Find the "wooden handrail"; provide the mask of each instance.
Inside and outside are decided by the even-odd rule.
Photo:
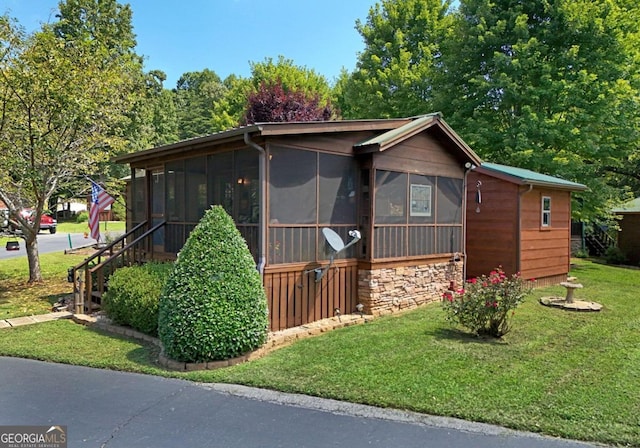
[[[104,291],[105,287],[105,276],[104,271],[107,266],[113,263],[114,260],[121,258],[123,266],[127,263],[123,255],[133,251],[135,260],[136,262],[140,262],[135,255],[138,246],[150,236],[167,223],[163,221],[125,245],[114,253],[114,247],[121,243],[128,237],[148,224],[146,220],[133,228],[121,236],[110,244],[68,271],[69,281],[73,281],[74,287],[75,313],[83,313],[86,305],[91,306],[92,296],[96,291],[100,296]],[[84,269],[84,283],[80,277],[77,277],[77,271]],[[98,265],[89,268],[89,264],[97,258]],[[101,260],[101,258],[107,251],[110,254],[106,260]],[[90,307],[88,312],[91,312]]]
[[[108,259],[89,269],[92,273],[100,269],[105,267],[109,262],[133,247],[138,243],[152,234],[157,230],[166,224],[166,221],[162,221],[162,222],[158,224],[144,233],[133,241],[124,246],[124,247],[115,253],[111,255]]]
[[[147,224],[147,221],[143,221],[137,225],[132,229],[122,235],[106,246],[89,257],[85,259],[77,265],[72,268],[75,271],[81,269],[96,258],[100,257],[105,252],[110,250],[117,244],[121,242],[129,236]]]
[[[145,232],[133,241],[129,243],[115,253],[112,253],[108,258],[92,268],[85,269],[85,302],[91,304],[92,298],[92,294],[97,293],[101,297],[105,289],[105,284],[104,271],[106,266],[110,265],[113,261],[117,259],[126,252],[132,249],[135,251],[136,246],[150,236],[157,230],[165,225],[167,221],[163,221]],[[126,261],[123,256],[122,264],[124,267]],[[96,278],[96,284],[94,284],[94,273]],[[112,269],[110,273],[111,275],[116,269]]]

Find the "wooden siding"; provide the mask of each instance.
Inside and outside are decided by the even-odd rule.
[[[434,175],[455,178],[463,178],[464,168],[451,153],[445,149],[440,141],[430,135],[422,133],[411,138],[384,152],[374,154],[374,162],[375,168],[426,175]]]
[[[468,177],[466,250],[467,256],[467,277],[474,277],[488,272],[500,264],[508,274],[520,272],[524,278],[549,279],[555,282],[565,278],[569,270],[571,242],[570,207],[570,191],[536,188],[532,189],[490,176],[471,172]],[[542,227],[542,196],[551,197],[551,222],[549,227]],[[476,213],[476,184],[478,180],[482,182],[481,188],[482,198],[480,213]],[[540,280],[545,284],[550,282]]]
[[[502,181],[492,177],[472,172],[468,174],[467,203],[466,257],[467,262],[466,273],[467,277],[476,277],[488,273],[499,265],[507,272],[514,273],[518,268],[517,250],[518,240],[518,187],[514,184]],[[480,188],[482,200],[479,213],[475,212],[478,206],[476,202],[477,186],[478,181],[483,182]]]
[[[625,213],[620,222],[621,229],[618,236],[618,246],[627,258],[629,263],[636,264],[640,264],[640,214]]]
[[[268,302],[270,326],[270,331],[276,331],[307,324],[322,319],[336,316],[336,307],[343,314],[348,314],[356,312],[358,275],[357,262],[336,262],[326,273],[320,282],[315,283],[315,272],[303,265],[292,265],[286,268],[274,269],[265,269],[264,282]]]
[[[521,208],[521,251],[520,270],[524,278],[541,278],[566,275],[569,271],[571,239],[570,204],[570,192],[566,191],[535,188],[531,191],[523,194]],[[547,227],[541,227],[542,199],[543,195],[551,198],[551,225]]]

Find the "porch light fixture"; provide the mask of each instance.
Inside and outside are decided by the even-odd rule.
[[[480,206],[482,202],[482,197],[481,190],[482,182],[478,179],[476,186],[477,189],[476,194],[476,210],[475,208],[476,213],[480,213]]]

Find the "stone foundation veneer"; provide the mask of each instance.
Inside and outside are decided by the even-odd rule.
[[[463,283],[463,261],[454,262],[450,261],[431,264],[425,264],[382,268],[371,270],[360,270],[358,274],[358,297],[364,308],[364,313],[375,315],[385,314],[416,307],[428,303],[441,300],[443,294],[453,281],[458,289]]]

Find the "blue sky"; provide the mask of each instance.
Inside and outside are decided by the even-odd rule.
[[[326,76],[331,83],[338,76],[342,67],[350,71],[354,69],[358,53],[364,49],[364,43],[354,27],[357,18],[365,22],[370,7],[375,4],[376,0],[185,0],[181,2],[164,0],[120,0],[120,3],[129,3],[133,11],[133,24],[137,39],[137,53],[145,57],[145,70],[160,69],[167,74],[166,88],[173,88],[182,73],[207,68],[214,70],[222,79],[231,74],[246,77],[250,75],[249,62],[262,62],[267,56],[276,60],[280,54],[298,64]],[[41,23],[54,22],[59,0],[0,0],[0,14],[7,12],[29,31],[37,29]]]

